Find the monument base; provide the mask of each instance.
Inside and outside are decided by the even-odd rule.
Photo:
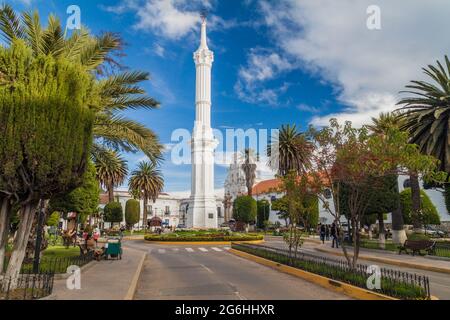
[[[216,201],[215,197],[210,197],[206,198],[190,198],[189,205],[187,215],[187,221],[186,225],[188,228],[199,229],[203,229],[218,228],[218,218],[217,214]]]

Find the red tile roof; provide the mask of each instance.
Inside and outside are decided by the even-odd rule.
[[[271,179],[269,180],[265,180],[260,182],[253,186],[252,190],[252,194],[255,195],[265,194],[265,193],[281,191],[280,190],[282,183],[283,182],[279,179]]]

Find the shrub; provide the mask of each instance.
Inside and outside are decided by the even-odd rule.
[[[104,220],[107,222],[113,223],[122,222],[123,220],[123,210],[121,204],[118,202],[110,202],[105,206],[104,211]]]
[[[125,208],[125,220],[128,227],[130,228],[135,224],[139,222],[140,218],[140,204],[138,200],[133,199],[129,199],[126,203]]]
[[[248,223],[255,220],[257,211],[257,206],[256,201],[250,196],[240,196],[235,199],[233,206],[233,216],[236,220],[241,222]]]
[[[145,240],[150,241],[179,241],[177,242],[188,241],[196,242],[201,241],[245,241],[262,240],[264,236],[250,233],[246,234],[238,233],[230,233],[229,231],[207,230],[187,230],[185,231],[179,231],[174,233],[158,235],[156,234],[150,234],[145,236]]]
[[[265,228],[265,221],[269,220],[270,210],[270,203],[266,200],[265,199],[257,201],[257,224],[258,228]]]
[[[425,191],[421,190],[421,204],[423,216],[422,217],[422,223],[426,225],[435,224],[440,224],[440,218],[436,208],[429,198]],[[401,192],[400,195],[402,211],[404,222],[406,224],[413,224],[411,215],[412,213],[411,188],[407,188]]]

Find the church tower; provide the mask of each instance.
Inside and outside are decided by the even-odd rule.
[[[195,118],[191,146],[191,193],[188,210],[187,226],[193,228],[218,228],[218,221],[215,194],[214,193],[214,150],[217,145],[211,126],[211,70],[214,59],[214,53],[207,47],[206,24],[206,18],[203,16],[201,26],[201,36],[199,48],[193,54],[196,70]]]

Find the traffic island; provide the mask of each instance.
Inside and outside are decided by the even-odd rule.
[[[262,243],[264,239],[263,235],[257,234],[212,230],[188,230],[184,231],[180,231],[164,234],[148,234],[144,236],[145,240],[153,243],[166,244],[192,244],[203,245],[208,244],[225,245],[229,245],[233,242],[258,243]]]

